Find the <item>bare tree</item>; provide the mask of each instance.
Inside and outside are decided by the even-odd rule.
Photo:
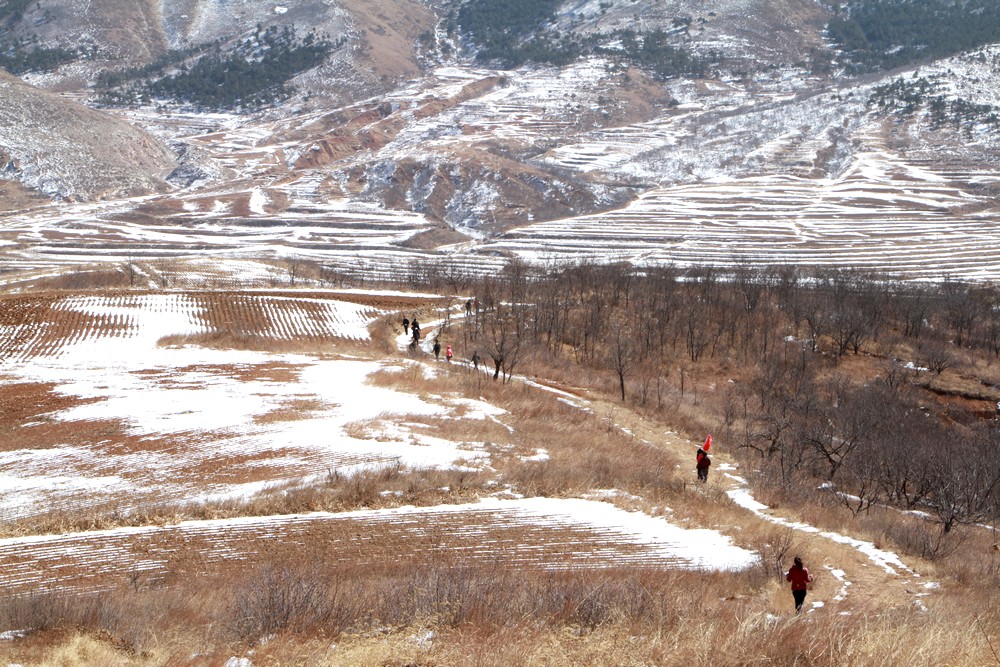
[[[976,289],[970,285],[949,279],[946,279],[942,285],[948,324],[955,336],[954,344],[960,347],[965,345],[972,339],[975,328],[978,326],[981,315],[980,303],[976,297]]]
[[[883,363],[883,371],[879,379],[891,392],[898,392],[902,390],[913,382],[915,374],[915,370],[910,366],[903,365],[894,360],[890,359]]]
[[[139,269],[133,255],[129,253],[122,265],[122,269],[128,281],[129,287],[134,287],[139,275]]]
[[[919,339],[928,323],[928,319],[932,310],[932,300],[928,288],[920,285],[903,285],[897,284],[893,290],[896,297],[893,301],[898,318],[902,325],[903,335],[909,338]]]
[[[926,340],[921,343],[917,350],[917,359],[918,363],[925,367],[930,371],[939,376],[946,370],[953,367],[957,364],[957,357],[949,346],[942,342],[937,340]]]
[[[528,335],[528,313],[532,310],[527,301],[529,272],[523,262],[510,262],[496,279],[488,279],[480,283],[477,290],[482,296],[483,311],[477,311],[476,324],[477,331],[476,340],[493,362],[495,380],[503,376],[503,382],[508,381],[519,360]]]
[[[773,355],[765,360],[755,376],[748,382],[735,384],[728,394],[727,422],[732,424],[733,438],[738,447],[758,453],[765,461],[776,464],[783,483],[788,483],[806,462],[807,449],[801,436],[804,417],[814,410],[819,399],[806,368],[790,363],[779,355]]]
[[[289,286],[295,286],[302,275],[304,266],[302,259],[296,256],[292,256],[285,262],[285,266],[287,274],[287,278]]]
[[[867,273],[837,270],[821,274],[821,285],[819,294],[828,301],[825,311],[825,320],[824,327],[836,346],[838,356],[845,354],[850,348],[856,355],[865,343],[877,337],[882,324],[886,290],[885,283]]]
[[[991,518],[1000,494],[1000,441],[995,433],[982,429],[975,429],[960,441],[953,437],[937,444],[934,450],[937,465],[933,466],[932,488],[925,501],[945,533],[950,532],[956,525],[978,523]]]
[[[638,364],[638,360],[634,352],[631,336],[629,332],[619,328],[616,333],[614,341],[610,348],[610,359],[611,365],[618,379],[621,401],[626,401],[626,381]]]
[[[833,381],[830,387],[815,389],[826,394],[826,399],[809,414],[803,416],[809,421],[803,429],[803,437],[827,467],[827,479],[834,479],[839,470],[858,448],[868,449],[872,438],[877,432],[876,428],[883,417],[882,406],[885,402],[885,396],[877,387],[856,387],[845,380]]]

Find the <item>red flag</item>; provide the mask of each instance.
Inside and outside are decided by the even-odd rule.
[[[712,436],[709,434],[702,448],[704,452],[708,452],[711,446],[712,442]]]

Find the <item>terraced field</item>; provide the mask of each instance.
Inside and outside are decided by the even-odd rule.
[[[439,470],[488,475],[495,459],[545,460],[544,450],[514,447],[506,411],[484,401],[427,391],[418,394],[382,386],[376,376],[436,373],[408,355],[364,354],[373,321],[441,303],[433,296],[382,292],[270,292],[96,293],[6,297],[0,301],[0,435],[0,526],[53,526],[58,533],[0,539],[0,555],[7,564],[0,583],[11,592],[86,591],[165,582],[179,576],[209,575],[225,568],[247,568],[281,554],[294,559],[320,554],[324,562],[379,563],[444,556],[458,563],[502,559],[509,564],[551,568],[584,568],[626,563],[661,567],[742,569],[756,562],[756,554],[737,547],[716,531],[682,529],[660,518],[620,509],[598,499],[521,499],[498,485],[494,498],[463,504],[461,491],[431,490],[443,505],[396,507],[391,493],[381,501],[386,509],[172,523],[169,516],[225,504],[277,488],[277,495],[385,469],[405,483],[407,473]],[[132,526],[66,533],[88,524]],[[256,350],[232,349],[231,343],[250,340]],[[290,342],[299,352],[280,352]]]
[[[4,300],[0,333],[0,359],[11,362],[70,353],[87,342],[97,343],[111,339],[126,339],[132,344],[149,343],[149,337],[158,334],[157,327],[165,327],[170,336],[182,337],[210,333],[225,333],[232,336],[256,336],[277,340],[299,339],[318,342],[340,338],[359,340],[368,338],[367,326],[379,311],[375,307],[323,298],[248,293],[206,292],[185,294],[168,293],[155,295],[130,293],[68,297],[58,296],[17,297]]]
[[[243,288],[293,282],[284,264],[309,259],[336,274],[377,281],[417,275],[428,264],[480,275],[494,271],[513,255],[538,263],[614,259],[646,265],[794,264],[799,266],[879,268],[913,279],[959,278],[982,281],[998,276],[997,194],[1000,190],[996,133],[972,128],[962,137],[918,125],[922,121],[874,115],[866,103],[876,84],[859,82],[832,91],[819,79],[801,75],[762,75],[753,81],[678,80],[661,87],[658,99],[646,87],[631,91],[642,112],[633,110],[621,73],[599,58],[564,68],[529,68],[512,77],[505,72],[473,67],[440,67],[380,100],[368,100],[343,109],[302,111],[277,120],[249,119],[234,115],[183,113],[164,115],[151,109],[129,112],[134,120],[196,153],[191,183],[165,195],[115,201],[42,205],[0,218],[1,281],[15,283],[97,265],[142,264],[143,281],[176,287]],[[989,75],[981,59],[970,55],[920,70],[965,99],[993,100],[978,82]],[[531,221],[537,211],[571,211],[576,204],[605,212],[541,220],[513,229],[496,229],[498,209]],[[504,179],[524,180],[513,189]]]
[[[503,234],[488,246],[494,250],[519,255],[537,261],[580,261],[592,258],[596,247],[611,249],[610,257],[639,264],[687,266],[782,265],[875,269],[914,279],[940,279],[945,276],[977,281],[1000,277],[1000,234],[993,197],[977,193],[970,184],[995,186],[1000,180],[1000,172],[955,172],[933,166],[908,164],[885,153],[872,152],[864,157],[841,178],[820,180],[787,175],[660,188],[646,193],[626,209],[584,217],[540,223]]]
[[[433,460],[419,447],[398,442],[400,449],[391,452],[373,442],[344,447],[327,437],[351,422],[379,415],[378,400],[389,400],[394,393],[373,387],[365,394],[349,387],[380,367],[376,364],[312,356],[193,347],[195,342],[226,347],[236,344],[281,348],[282,341],[295,341],[296,348],[333,351],[351,340],[363,345],[368,338],[367,327],[385,307],[426,303],[426,299],[345,294],[346,301],[321,295],[203,293],[15,297],[2,300],[0,387],[5,432],[10,434],[0,455],[0,477],[7,492],[0,499],[0,513],[9,518],[111,507],[128,512],[147,502],[180,502],[248,493],[272,483],[384,463]],[[447,408],[404,398],[399,403],[402,413],[434,414]]]
[[[713,569],[721,564],[736,570],[752,564],[757,557],[709,531],[686,531],[657,520],[629,513],[600,502],[581,500],[535,499],[487,501],[473,504],[332,514],[328,513],[183,523],[175,526],[123,529],[66,535],[0,540],[0,555],[7,565],[0,579],[4,589],[13,593],[67,590],[88,591],[119,587],[131,579],[148,586],[169,577],[210,576],[235,565],[248,570],[267,558],[319,559],[329,565],[344,563],[358,569],[390,563],[404,567],[438,557],[456,566],[488,563],[501,556],[506,567],[578,568],[634,565],[659,567]]]

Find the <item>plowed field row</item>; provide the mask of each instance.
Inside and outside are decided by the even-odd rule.
[[[325,513],[218,521],[187,522],[176,526],[127,529],[0,541],[0,558],[5,563],[0,583],[10,593],[46,590],[92,591],[120,586],[138,573],[150,581],[185,575],[210,575],[223,568],[254,566],[266,557],[271,559],[292,553],[330,563],[344,562],[356,566],[418,563],[434,556],[458,564],[493,563],[502,558],[505,565],[556,568],[580,568],[631,565],[688,568],[707,567],[705,557],[687,551],[663,521],[664,534],[651,536],[636,533],[626,525],[632,515],[601,503],[577,500],[535,499],[528,501],[498,501],[482,504],[329,514]],[[713,557],[746,566],[756,557],[719,539]],[[581,519],[581,510],[597,511],[601,518]]]
[[[68,349],[90,341],[133,338],[152,335],[161,336],[223,333],[231,335],[265,337],[283,340],[300,339],[314,341],[341,339],[368,339],[367,327],[378,312],[378,307],[315,296],[301,298],[260,294],[212,293],[184,294],[126,294],[65,297],[47,296],[9,298],[0,300],[0,361],[12,361],[59,355]]]

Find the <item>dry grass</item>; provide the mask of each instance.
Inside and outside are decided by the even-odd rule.
[[[697,437],[660,438],[667,425],[701,434],[719,411],[712,385],[736,370],[722,364],[681,391],[672,382],[659,404],[623,406],[614,399],[615,383],[574,366],[533,366],[554,386],[590,400],[589,412],[567,404],[556,396],[519,383],[501,384],[459,365],[436,364],[433,375],[407,359],[395,369],[377,373],[370,381],[425,397],[452,396],[480,399],[507,410],[497,420],[405,418],[414,433],[480,445],[490,454],[490,468],[479,472],[406,470],[390,463],[380,469],[349,476],[333,471],[315,483],[275,488],[248,501],[144,508],[126,515],[111,511],[48,517],[49,523],[13,526],[22,533],[170,523],[186,518],[216,518],[467,502],[506,487],[525,495],[578,497],[596,489],[617,489],[616,505],[662,515],[684,526],[717,528],[761,555],[760,565],[742,573],[706,573],[628,568],[566,572],[507,567],[501,562],[471,562],[437,551],[415,565],[404,544],[387,544],[377,560],[325,567],[323,544],[307,544],[298,552],[266,555],[252,567],[236,563],[190,582],[179,571],[155,581],[123,580],[121,588],[89,597],[53,595],[10,599],[0,609],[0,627],[34,629],[28,637],[0,644],[0,658],[25,664],[220,665],[230,656],[252,655],[253,664],[354,665],[681,665],[764,664],[795,665],[1000,664],[1000,615],[994,591],[1000,578],[1000,556],[988,531],[960,528],[961,550],[937,554],[933,563],[916,557],[936,539],[932,528],[915,516],[879,509],[855,518],[830,495],[765,488],[758,496],[780,514],[907,553],[909,566],[944,583],[943,589],[925,598],[927,613],[914,604],[915,592],[877,568],[855,549],[767,522],[734,505],[724,493],[727,480],[714,471],[708,485],[694,485],[691,463],[669,447],[697,443]],[[810,600],[825,600],[828,607],[794,618],[783,574],[792,555],[802,555],[818,578]],[[391,317],[373,326],[373,341],[316,346],[314,353],[376,356],[393,351],[397,326]],[[294,402],[264,419],[285,420],[326,406]],[[832,603],[842,585],[829,568],[846,569],[852,585],[843,603]],[[378,438],[378,421],[352,424],[351,435]],[[275,352],[285,344],[267,340],[243,341]],[[716,462],[732,461],[722,444]]]
[[[934,613],[887,607],[878,597],[855,605],[848,616],[821,610],[797,617],[768,609],[776,584],[738,574],[628,570],[575,573],[506,569],[498,565],[462,569],[443,562],[409,570],[340,568],[332,571],[315,564],[274,563],[232,579],[192,582],[173,591],[113,592],[92,599],[60,598],[7,601],[0,612],[3,623],[34,623],[35,631],[2,647],[0,654],[7,660],[42,665],[108,664],[113,665],[221,664],[229,656],[251,655],[253,664],[351,665],[694,665],[744,664],[875,665],[925,664],[980,665],[997,663],[990,646],[1000,634],[1000,614],[991,593],[983,592],[972,598],[940,593]],[[207,589],[226,593],[212,596],[197,591]]]
[[[254,422],[260,424],[293,421],[307,419],[321,411],[331,409],[331,405],[315,399],[288,399],[280,408],[276,408],[265,414],[254,416]]]
[[[30,286],[32,290],[70,290],[74,291],[100,289],[127,289],[129,285],[129,278],[125,271],[120,268],[101,268],[75,270],[55,276],[49,276],[33,280]]]
[[[126,512],[114,507],[96,507],[85,510],[60,510],[33,517],[4,523],[1,535],[5,537],[62,534],[130,527],[175,525],[181,521],[281,515],[321,511],[338,512],[363,508],[382,509],[406,505],[425,506],[470,502],[486,494],[490,478],[482,474],[461,470],[407,470],[391,462],[381,467],[347,476],[332,470],[320,481],[307,484],[291,483],[275,486],[248,499],[233,499],[195,503],[174,503],[144,504]]]
[[[169,347],[196,346],[217,349],[244,350],[277,353],[318,353],[329,352],[347,342],[339,339],[311,340],[305,339],[276,339],[272,337],[227,331],[215,331],[198,334],[164,336],[157,342],[161,347]]]

